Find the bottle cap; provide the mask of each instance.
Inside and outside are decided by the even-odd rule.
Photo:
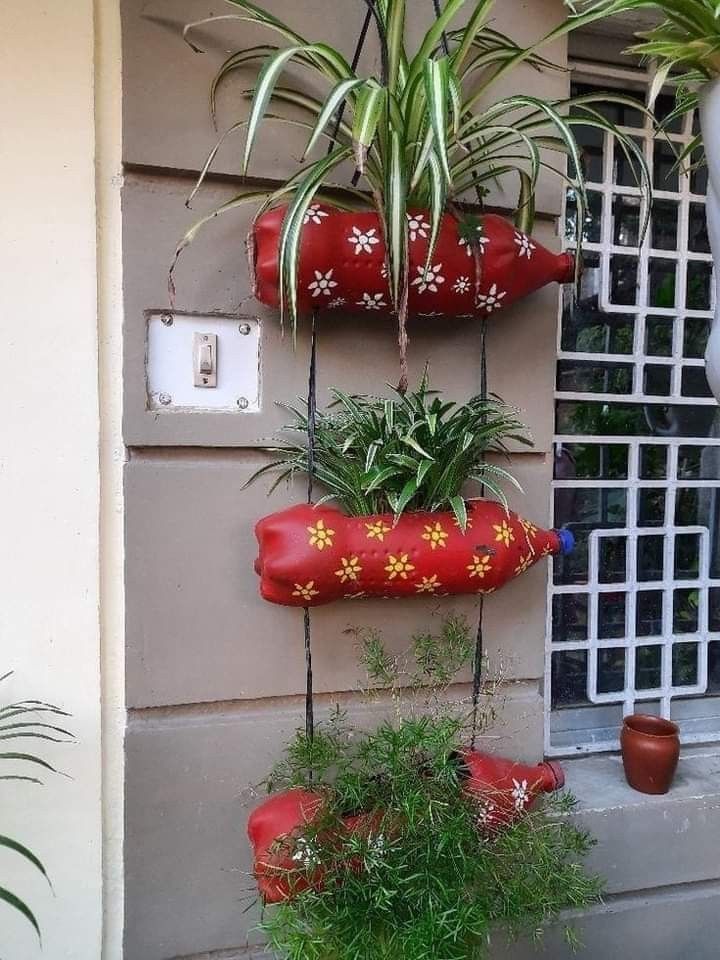
[[[567,555],[571,553],[575,546],[575,537],[571,530],[567,528],[563,528],[556,531],[560,544],[560,553],[563,555]]]

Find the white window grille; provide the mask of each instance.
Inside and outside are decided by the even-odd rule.
[[[554,561],[550,575],[546,670],[546,749],[549,755],[616,749],[622,716],[637,710],[671,717],[681,724],[685,742],[720,739],[720,414],[705,379],[702,359],[713,307],[712,264],[705,225],[706,172],[701,167],[688,174],[673,169],[674,155],[692,138],[692,118],[676,123],[667,137],[654,137],[652,122],[639,111],[606,104],[602,109],[641,145],[652,172],[655,196],[649,233],[638,248],[642,202],[624,155],[611,134],[590,128],[580,130],[590,203],[583,229],[585,270],[578,302],[566,297],[559,326],[556,401],[554,524],[570,526],[578,539],[574,554]],[[648,78],[640,72],[584,67],[574,73],[576,89],[613,85],[642,98]],[[566,244],[571,249],[577,239],[572,196],[567,197]],[[672,100],[661,97],[655,108],[668,111]]]

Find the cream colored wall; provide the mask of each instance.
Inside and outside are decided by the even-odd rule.
[[[123,460],[115,423],[119,422],[118,323],[113,275],[115,242],[119,240],[119,126],[115,126],[119,101],[119,73],[113,0],[78,0],[60,4],[46,0],[4,0],[0,5],[0,181],[4,187],[0,226],[0,324],[2,331],[0,408],[0,672],[15,671],[1,688],[0,699],[35,697],[59,703],[73,715],[69,723],[78,738],[75,745],[47,748],[48,757],[70,776],[49,777],[44,787],[11,783],[1,784],[2,831],[24,841],[42,858],[54,883],[54,897],[38,876],[9,857],[0,857],[0,881],[7,880],[34,907],[43,930],[42,954],[30,926],[0,905],[0,955],[15,960],[97,960],[101,956],[103,875],[102,836],[101,688],[105,693],[105,826],[110,842],[106,861],[113,911],[121,909],[116,850],[121,830],[122,661],[116,653],[123,618],[118,555],[122,503],[115,478]],[[108,111],[95,127],[95,93]],[[105,957],[117,956],[110,921]],[[101,662],[112,670],[101,686]],[[101,555],[107,567],[102,581],[99,574]],[[95,30],[100,40],[96,72]],[[98,191],[94,188],[97,147]]]

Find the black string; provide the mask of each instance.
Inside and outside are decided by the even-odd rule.
[[[450,54],[448,39],[446,34],[443,30],[442,37],[442,43],[444,52],[446,56]],[[441,12],[440,0],[433,0],[433,3],[436,19],[439,19]]]
[[[473,669],[472,710],[472,726],[471,749],[475,748],[478,730],[478,721],[479,703],[482,680],[482,672],[484,652],[483,622],[484,608],[484,594],[479,596],[478,613],[478,622],[475,647]],[[487,372],[486,336],[487,328],[487,318],[483,316],[480,329],[481,345],[480,378],[480,394],[483,401],[487,400],[488,393]],[[484,495],[484,486],[481,491]]]
[[[307,490],[307,503],[312,504],[315,469],[315,440],[317,405],[316,387],[317,339],[316,330],[317,310],[312,312],[307,407],[308,405],[307,428],[308,445],[307,464],[308,481]],[[308,745],[311,749],[314,741],[314,704],[312,658],[310,611],[309,607],[304,606],[304,643],[306,674],[305,729]],[[308,765],[308,780],[312,783],[313,776],[312,763]]]

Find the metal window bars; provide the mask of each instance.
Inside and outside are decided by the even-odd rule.
[[[638,709],[673,717],[682,724],[685,742],[720,738],[720,671],[720,415],[705,381],[702,358],[713,307],[712,263],[704,223],[704,172],[672,172],[672,155],[667,141],[680,148],[692,138],[692,117],[664,136],[655,137],[651,121],[636,110],[612,117],[641,144],[653,174],[655,190],[650,230],[639,248],[640,197],[611,133],[587,130],[585,150],[591,205],[583,227],[586,270],[578,303],[564,302],[558,332],[554,500],[554,524],[569,523],[579,542],[572,556],[554,561],[550,575],[546,659],[546,752],[551,755],[615,749],[621,717]],[[583,66],[582,86],[627,85],[632,93],[648,89],[646,74],[602,67],[600,82]],[[572,198],[567,199],[566,246],[575,245]]]

